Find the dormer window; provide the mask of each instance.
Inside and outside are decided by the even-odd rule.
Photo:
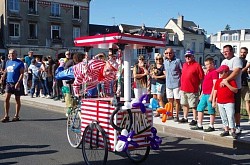
[[[224,34],[223,36],[222,34],[222,41],[228,41],[229,39],[229,35],[228,34]]]
[[[233,35],[232,33],[232,41],[238,41],[239,39],[239,34],[238,33],[234,33]]]

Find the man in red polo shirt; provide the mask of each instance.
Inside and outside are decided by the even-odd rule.
[[[189,108],[192,108],[193,112],[193,119],[190,123],[190,125],[195,126],[197,123],[197,113],[196,108],[198,104],[199,98],[199,92],[201,81],[202,81],[204,77],[204,73],[202,68],[200,64],[195,61],[194,52],[191,50],[187,50],[185,54],[185,58],[186,62],[183,65],[182,73],[181,78],[181,104],[183,107],[184,114],[183,118],[178,122],[181,123],[188,123],[188,114]]]

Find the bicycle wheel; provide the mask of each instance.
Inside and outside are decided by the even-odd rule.
[[[67,137],[69,142],[72,147],[77,148],[79,147],[82,141],[81,130],[81,113],[79,108],[75,108],[68,114],[67,123]]]
[[[99,124],[95,123],[90,123],[85,129],[83,134],[82,149],[83,158],[84,158],[86,164],[89,165],[97,164],[104,165],[107,163],[108,153],[108,149],[107,138],[105,134],[105,131],[101,128]]]
[[[126,154],[131,161],[135,163],[140,163],[144,161],[145,161],[149,154],[150,150],[150,146],[146,146],[144,147],[142,146],[138,148],[128,148],[128,151],[127,149]]]

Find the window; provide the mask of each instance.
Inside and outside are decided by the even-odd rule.
[[[29,38],[32,39],[37,39],[37,24],[35,23],[30,23],[29,26]]]
[[[215,51],[215,45],[211,45],[210,48],[210,50],[213,54]]]
[[[199,52],[203,53],[204,48],[203,43],[200,43],[199,48]]]
[[[51,25],[51,38],[54,39],[61,39],[60,28],[60,26],[58,25]]]
[[[235,45],[234,44],[233,49],[234,53],[237,53],[237,46]]]
[[[73,27],[73,39],[75,39],[75,38],[80,36],[80,28],[78,27]]]
[[[237,33],[233,34],[232,35],[232,41],[238,41],[239,39],[239,34]]]
[[[36,0],[29,0],[29,5],[28,3],[29,7],[29,13],[32,14],[36,14],[37,8],[37,4]]]
[[[59,17],[60,15],[60,7],[58,3],[52,3],[51,8],[51,16]]]
[[[178,36],[176,32],[173,36],[173,43],[174,45],[178,45]]]
[[[228,41],[229,37],[228,38],[228,34],[226,34],[222,36],[222,41]]]
[[[141,55],[145,55],[146,53],[146,49],[137,49],[137,56]]]
[[[7,1],[10,2],[8,4],[9,6],[9,10],[12,11],[19,11],[19,0],[11,0]]]
[[[192,49],[195,53],[196,52],[196,48],[195,50],[196,45],[195,42],[192,42],[192,44],[191,51]]]
[[[74,6],[73,11],[73,18],[78,19],[80,19],[80,7],[78,6]]]
[[[14,37],[20,37],[20,24],[18,23],[10,23],[9,26],[9,36]]]

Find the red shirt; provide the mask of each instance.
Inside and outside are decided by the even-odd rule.
[[[184,63],[183,66],[181,78],[181,90],[188,93],[198,93],[199,91],[199,86],[204,77],[204,73],[200,64],[195,61],[194,61],[190,63]]]
[[[202,87],[203,94],[211,94],[213,86],[213,80],[217,80],[219,77],[218,71],[217,73],[215,68],[213,69],[208,71],[204,78],[203,82]]]
[[[217,90],[217,103],[223,104],[228,103],[234,103],[235,101],[234,96],[234,92],[231,91],[227,86],[221,87],[220,88],[220,84],[223,79],[221,78],[220,78],[216,81],[215,85],[214,90]],[[237,88],[236,82],[235,80],[231,80],[230,82],[229,80],[229,84],[233,87]]]

